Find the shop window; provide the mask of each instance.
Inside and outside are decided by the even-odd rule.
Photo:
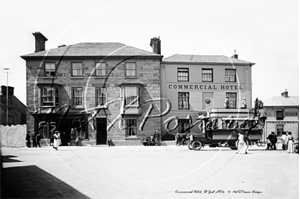
[[[277,109],[276,112],[276,119],[279,120],[283,120],[283,109]]]
[[[202,82],[213,82],[213,69],[202,69]]]
[[[83,72],[82,63],[72,63],[72,73],[71,71],[72,77],[81,77],[83,76]]]
[[[124,89],[124,105],[127,106],[139,106],[139,88],[136,86],[125,86]]]
[[[126,137],[132,136],[136,136],[137,134],[137,119],[126,119],[126,127],[125,129],[126,133]]]
[[[178,109],[187,109],[188,111],[189,107],[189,93],[187,92],[179,92],[178,95]]]
[[[137,72],[136,63],[125,63],[125,76],[128,77],[135,77],[137,76]]]
[[[75,107],[83,107],[83,89],[80,87],[76,87],[78,88],[72,88],[72,106]]]
[[[188,119],[179,119],[178,122],[178,132],[181,133],[190,133],[190,125],[189,121],[191,120]]]
[[[225,82],[236,82],[236,70],[234,69],[225,69]]]
[[[284,130],[284,124],[277,124],[276,127],[277,136],[282,136],[282,134]]]
[[[232,109],[236,109],[236,106],[237,102],[236,104],[237,100],[237,93],[226,93],[226,97],[228,97],[229,103],[229,108]]]
[[[44,76],[47,77],[54,77],[55,75],[55,63],[45,63],[45,69]]]
[[[42,87],[41,90],[41,106],[58,106],[59,104],[59,89],[54,87]]]
[[[179,82],[188,82],[189,80],[189,69],[187,68],[178,68],[177,71],[177,78]]]
[[[96,88],[96,92],[95,97],[96,95],[96,101],[95,99],[96,103],[95,106],[104,105],[106,104],[107,96],[107,92],[106,88]]]
[[[96,62],[95,75],[97,77],[106,77],[107,69],[107,64],[104,62],[98,62],[97,64]]]

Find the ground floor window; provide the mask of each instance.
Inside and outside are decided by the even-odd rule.
[[[190,133],[190,129],[189,131],[190,126],[189,119],[179,119],[178,122],[178,132],[181,133]]]
[[[284,132],[284,124],[277,124],[276,126],[276,130],[277,136],[282,136],[283,130]]]
[[[237,93],[232,93],[228,92],[227,94],[226,92],[226,97],[228,97],[229,103],[229,108],[232,109],[236,109],[237,95]]]
[[[137,119],[126,119],[126,127],[125,129],[126,133],[126,137],[132,136],[136,136],[137,134]]]

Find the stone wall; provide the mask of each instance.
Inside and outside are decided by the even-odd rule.
[[[18,125],[6,126],[0,125],[1,141],[0,145],[2,146],[0,147],[22,147],[26,146],[26,125]]]

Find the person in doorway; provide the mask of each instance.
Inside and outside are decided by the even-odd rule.
[[[39,132],[36,134],[36,146],[41,148],[40,142],[41,136]]]
[[[54,133],[54,141],[53,148],[56,150],[58,150],[59,142],[59,131],[56,130]]]
[[[241,109],[246,109],[247,107],[247,105],[246,98],[244,97],[241,102]]]
[[[50,146],[53,146],[54,144],[54,132],[52,130],[50,137]]]
[[[246,148],[247,150],[246,145],[246,144],[244,140],[244,136],[242,132],[239,132],[238,135],[238,150],[237,154],[246,154]]]
[[[293,153],[294,151],[294,139],[291,132],[288,132],[287,141],[287,152],[289,153]]]
[[[31,146],[30,135],[30,131],[28,131],[26,135],[26,142],[27,140],[26,144],[29,149]]]
[[[286,132],[283,132],[281,138],[282,146],[282,150],[287,150],[287,137]]]

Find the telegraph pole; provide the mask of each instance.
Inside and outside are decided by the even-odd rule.
[[[8,125],[8,98],[9,100],[8,95],[8,74],[10,69],[8,68],[4,68],[4,69],[7,74],[7,79],[6,94],[7,99],[6,102],[6,125]]]

